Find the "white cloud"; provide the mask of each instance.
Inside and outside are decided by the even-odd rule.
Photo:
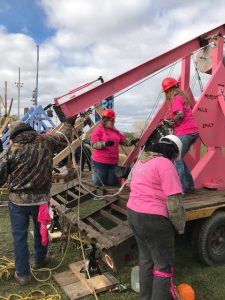
[[[217,0],[216,5],[209,0],[201,0],[197,2],[193,0],[186,2],[179,0],[160,0],[156,1],[142,0],[131,0],[127,1],[115,0],[67,0],[63,1],[47,0],[39,0],[39,3],[46,13],[46,25],[55,30],[54,34],[40,45],[39,88],[39,101],[44,105],[52,102],[54,97],[59,96],[76,87],[94,79],[101,75],[107,80],[151,59],[219,25],[224,23],[225,8],[222,0]],[[30,99],[35,86],[36,74],[36,43],[34,39],[25,33],[15,34],[8,33],[6,28],[0,25],[0,49],[1,53],[0,70],[0,95],[4,94],[3,85],[4,81],[8,80],[8,96],[17,99],[17,90],[13,82],[18,82],[18,67],[21,66],[21,80],[24,84],[21,93],[22,105],[27,106],[31,105]],[[168,70],[163,73],[115,99],[115,106],[118,117],[118,128],[125,130],[132,130],[132,122],[136,119],[147,118],[159,93],[161,85],[161,79],[168,74]],[[178,66],[172,75],[177,77],[180,71]]]

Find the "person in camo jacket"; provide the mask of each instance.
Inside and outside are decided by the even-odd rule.
[[[10,144],[7,150],[0,154],[0,186],[7,182],[9,194],[9,212],[11,223],[14,248],[15,266],[16,270],[15,274],[15,278],[20,285],[27,285],[30,281],[30,274],[29,251],[27,239],[28,237],[29,217],[32,216],[34,227],[34,263],[33,268],[38,269],[45,266],[49,262],[49,258],[47,254],[47,246],[42,246],[40,231],[40,224],[37,217],[40,205],[49,201],[52,178],[53,154],[67,145],[66,139],[62,134],[48,135],[39,135],[31,126],[20,121],[11,122],[10,129]],[[65,123],[61,131],[69,138],[71,135],[72,127],[69,123]]]

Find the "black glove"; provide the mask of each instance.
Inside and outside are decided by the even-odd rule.
[[[141,139],[137,138],[136,139],[132,139],[130,142],[131,145],[136,145],[139,141]]]
[[[109,146],[110,147],[114,145],[114,142],[112,141],[106,141],[105,144],[105,146]]]
[[[174,123],[172,119],[166,119],[164,120],[163,121],[163,125],[168,125],[166,126],[171,127],[175,124]]]

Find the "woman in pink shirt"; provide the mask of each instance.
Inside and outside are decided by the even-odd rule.
[[[173,291],[169,291],[173,286],[172,282],[174,254],[174,227],[181,235],[184,231],[185,223],[185,213],[181,201],[182,187],[175,167],[173,161],[180,158],[182,147],[180,139],[173,135],[168,135],[160,139],[159,143],[153,145],[147,142],[144,149],[144,152],[132,170],[130,186],[131,191],[127,205],[128,209],[128,220],[133,232],[138,245],[139,253],[139,260],[140,300],[171,300]]]
[[[110,109],[106,109],[102,115],[102,122],[98,126],[93,132],[91,138],[91,145],[93,148],[92,159],[94,168],[93,181],[96,186],[106,185],[110,186],[117,185],[118,180],[115,174],[115,167],[118,163],[119,157],[119,145],[129,146],[134,145],[140,140],[138,139],[134,139],[130,141],[127,141],[125,136],[120,132],[116,129],[114,125],[116,116],[114,111]]]
[[[182,185],[183,193],[190,192],[194,192],[194,182],[191,174],[189,169],[184,160],[184,158],[190,147],[196,140],[198,136],[198,129],[197,124],[193,116],[192,111],[191,102],[189,98],[185,92],[179,89],[179,83],[176,79],[168,77],[163,80],[162,83],[163,92],[165,92],[167,102],[170,108],[171,114],[171,118],[165,121],[169,126],[173,127],[175,136],[178,136],[182,143],[182,148],[181,159],[175,163]]]

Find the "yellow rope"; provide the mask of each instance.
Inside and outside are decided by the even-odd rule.
[[[90,241],[84,239],[80,239],[78,235],[76,233],[72,233],[70,236],[71,239],[77,241],[82,242],[84,244],[90,244]]]
[[[27,295],[23,296],[16,294],[10,294],[9,296],[5,297],[0,296],[0,299],[5,300],[17,300],[15,299],[24,300],[59,300],[61,299],[61,295],[59,294],[57,290],[53,285],[49,284],[46,284],[39,287],[39,288],[28,293]],[[43,287],[53,288],[54,294],[49,294],[49,295],[44,291],[40,289]]]
[[[61,297],[58,293],[54,286],[50,285],[51,284],[47,284],[39,287],[39,289],[32,291],[27,295],[23,297],[23,296],[16,294],[11,294],[7,297],[4,297],[0,296],[0,299],[5,300],[15,300],[19,299],[24,300],[33,300],[37,299],[42,300],[56,300],[61,299]],[[65,258],[68,248],[70,239],[82,242],[83,244],[87,244],[91,243],[87,240],[83,239],[81,240],[76,233],[70,234],[71,229],[70,225],[69,231],[66,250],[65,251],[61,261],[60,262],[56,267],[49,269],[51,268],[44,268],[36,270],[35,270],[31,268],[30,270],[32,275],[35,279],[36,281],[40,282],[44,282],[48,281],[51,277],[52,275],[52,271],[58,269],[61,265]],[[4,257],[0,258],[0,278],[1,280],[4,276],[7,280],[12,276],[12,274],[15,269],[15,265],[14,261],[11,260],[4,256]],[[44,286],[49,286],[53,288],[56,293],[55,295],[46,295],[46,294],[43,290],[39,290]],[[39,279],[34,273],[35,272],[49,272],[49,274],[47,278],[43,279]]]
[[[58,269],[61,265],[63,262],[65,258],[69,247],[69,243],[71,235],[71,233],[70,235],[72,225],[70,225],[69,232],[68,231],[68,236],[66,248],[62,258],[59,264],[56,266],[52,268],[43,268],[36,270],[35,270],[31,268],[30,269],[32,275],[35,279],[36,280],[39,282],[44,282],[48,281],[51,277],[52,275],[52,271],[54,271]],[[49,272],[49,274],[47,278],[43,279],[39,279],[34,273],[39,272],[43,272],[41,273],[45,272]]]
[[[0,257],[0,280],[4,278],[9,279],[12,275],[13,272],[15,268],[15,263],[6,257],[4,255],[1,259]]]

